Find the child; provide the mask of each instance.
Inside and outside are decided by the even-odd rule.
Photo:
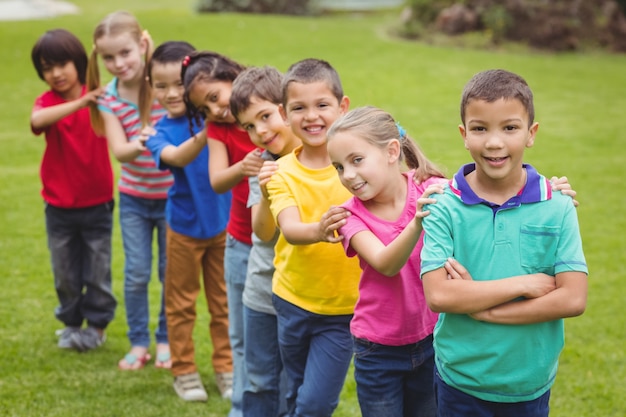
[[[284,395],[284,373],[278,345],[277,324],[276,313],[272,303],[272,286],[274,247],[279,234],[270,212],[268,200],[263,197],[259,183],[257,176],[249,178],[249,194],[247,206],[251,208],[253,233],[247,273],[243,295],[244,315],[244,360],[249,383],[244,387],[242,407],[245,417],[275,417],[285,412]],[[234,81],[230,103],[231,111],[241,126],[248,132],[253,143],[257,146],[265,149],[261,156],[264,160],[275,160],[287,154],[300,145],[300,141],[284,122],[280,113],[282,73],[272,67],[267,66],[262,68],[251,67],[242,72]]]
[[[181,398],[188,401],[207,401],[207,395],[197,370],[194,358],[194,344],[192,335],[196,317],[196,300],[201,287],[198,277],[202,271],[204,289],[211,318],[209,327],[213,344],[213,367],[216,375],[232,372],[232,358],[228,336],[228,310],[223,270],[225,232],[230,204],[230,193],[216,194],[210,186],[208,168],[208,153],[204,125],[193,119],[193,136],[189,139],[189,126],[183,99],[184,89],[181,79],[181,64],[185,56],[193,52],[194,48],[186,42],[166,42],[155,49],[148,66],[148,75],[155,97],[167,111],[167,115],[156,124],[156,132],[146,143],[160,169],[170,169],[174,176],[174,185],[170,188],[166,207],[167,231],[167,260],[165,280],[165,304],[172,359],[172,373],[175,377],[174,388]]]
[[[343,254],[340,246],[328,244],[341,240],[335,237],[332,222],[326,212],[330,206],[343,204],[351,194],[342,186],[326,150],[326,133],[332,123],[349,107],[349,99],[344,95],[338,74],[327,62],[315,59],[306,59],[292,65],[285,75],[282,86],[283,96],[282,112],[294,133],[302,140],[302,146],[275,162],[266,162],[268,169],[277,163],[278,169],[267,184],[271,213],[282,233],[276,243],[275,272],[273,279],[273,301],[277,313],[279,345],[289,381],[287,400],[289,415],[330,416],[336,408],[352,355],[352,346],[349,326],[357,296],[359,269],[356,259],[349,259]]]
[[[355,196],[343,205],[351,214],[340,229],[345,250],[348,256],[358,255],[363,272],[359,283],[359,297],[350,326],[354,342],[354,362],[358,399],[363,416],[436,416],[433,386],[434,353],[432,345],[432,332],[438,316],[427,308],[419,278],[420,251],[422,246],[421,233],[421,219],[429,213],[420,211],[423,204],[435,202],[424,197],[436,191],[441,192],[443,173],[436,168],[388,113],[373,107],[362,107],[349,112],[334,123],[328,133],[328,152],[343,185]],[[413,171],[403,172],[401,163],[404,159]],[[414,176],[423,179],[419,184],[413,180]]]
[[[502,70],[488,70],[475,75],[464,88],[462,99],[460,132],[475,163],[463,166],[445,188],[444,194],[434,196],[438,203],[426,208],[432,213],[423,220],[425,235],[421,267],[425,297],[432,310],[441,312],[434,334],[437,373],[435,379],[439,415],[452,416],[477,415],[505,416],[518,415],[547,416],[550,390],[556,375],[559,354],[563,346],[563,318],[580,315],[585,310],[587,289],[587,267],[583,253],[576,213],[569,199],[551,191],[547,180],[531,166],[523,163],[524,148],[533,146],[538,126],[535,122],[532,93],[526,82],[518,75]]]
[[[159,251],[158,268],[159,280],[163,284],[165,265],[165,208],[167,192],[173,180],[169,172],[159,170],[140,136],[142,125],[139,114],[147,116],[153,124],[166,112],[158,103],[149,98],[149,89],[144,73],[145,62],[150,52],[150,39],[133,16],[125,12],[114,12],[105,17],[94,30],[93,38],[94,48],[89,60],[88,73],[88,84],[91,89],[99,86],[98,56],[102,57],[105,67],[114,77],[98,101],[97,111],[92,107],[92,121],[95,129],[105,131],[112,152],[123,165],[118,187],[120,196],[120,221],[125,257],[124,280],[124,294],[131,350],[117,365],[124,370],[138,370],[151,358],[148,351],[150,345],[148,295],[148,286],[151,276],[153,235],[156,230]],[[164,308],[162,298],[156,335],[157,351],[156,366],[166,368],[171,366]]]
[[[209,172],[212,188],[220,194],[232,189],[232,204],[227,228],[226,247],[224,257],[224,273],[227,289],[229,317],[229,333],[233,357],[234,381],[224,378],[221,382],[222,392],[225,397],[230,396],[232,402],[231,417],[240,416],[243,388],[247,379],[243,359],[243,314],[242,295],[244,287],[248,258],[252,243],[251,238],[252,233],[250,209],[246,205],[249,191],[247,177],[257,175],[263,161],[260,156],[260,152],[250,140],[247,132],[238,126],[230,110],[230,99],[233,81],[244,70],[243,66],[224,56],[213,52],[204,51],[191,54],[183,63],[182,76],[185,89],[185,98],[191,116],[201,113],[206,116],[209,154]]]
[[[45,32],[32,48],[31,58],[38,75],[51,88],[36,99],[30,119],[31,129],[35,136],[45,132],[46,146],[40,172],[43,188],[41,193],[45,203],[46,226],[52,269],[59,305],[55,310],[55,317],[65,325],[58,341],[58,346],[82,351],[99,347],[105,339],[104,331],[114,316],[116,301],[112,293],[111,272],[111,246],[113,199],[113,175],[105,138],[95,134],[90,124],[87,105],[96,100],[101,90],[86,92],[85,83],[87,55],[80,41],[71,33],[61,28]],[[84,320],[88,326],[81,330]]]

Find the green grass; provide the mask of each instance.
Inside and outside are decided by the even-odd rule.
[[[487,68],[502,67],[519,73],[527,79],[535,94],[539,134],[526,159],[546,175],[567,175],[579,195],[579,217],[590,274],[588,309],[582,317],[567,320],[566,346],[552,397],[552,417],[622,417],[626,412],[623,295],[625,291],[626,217],[620,211],[626,204],[623,176],[626,157],[621,121],[626,110],[626,57],[596,53],[579,54],[537,54],[524,50],[469,50],[397,40],[387,35],[395,17],[390,15],[341,13],[326,17],[304,18],[226,14],[194,15],[191,0],[96,1],[80,0],[81,14],[40,21],[0,22],[0,88],[2,92],[0,142],[0,270],[4,283],[0,296],[0,416],[225,416],[230,406],[218,398],[210,367],[210,344],[205,303],[201,300],[195,335],[198,365],[211,394],[208,404],[183,404],[173,392],[169,373],[150,366],[136,374],[117,371],[116,364],[128,348],[122,293],[123,254],[118,224],[114,230],[114,289],[119,302],[116,318],[108,328],[108,342],[99,350],[85,354],[61,351],[55,347],[54,329],[60,328],[52,313],[56,304],[46,243],[38,168],[44,145],[43,139],[31,136],[28,120],[34,98],[46,87],[36,76],[28,55],[35,40],[44,30],[62,26],[74,32],[90,47],[92,29],[107,12],[128,7],[151,32],[156,43],[177,39],[188,40],[200,49],[214,49],[249,65],[271,64],[282,70],[297,60],[311,56],[326,59],[338,69],[353,106],[373,104],[391,111],[431,158],[452,172],[469,159],[458,133],[458,104],[462,87],[473,74]],[[335,417],[359,416],[353,379],[350,373]],[[154,314],[159,292],[156,277],[150,289]]]

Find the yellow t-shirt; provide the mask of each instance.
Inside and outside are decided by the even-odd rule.
[[[275,294],[285,300],[309,312],[325,315],[340,315],[353,313],[358,294],[358,284],[361,272],[357,257],[348,258],[345,253],[341,244],[323,242],[307,245],[290,245],[281,233],[275,247],[274,272],[272,288]],[[334,167],[330,166],[322,169],[311,169],[304,166],[296,159],[302,147],[278,160],[279,168],[266,186],[270,197],[270,209],[275,220],[280,212],[286,208],[296,206],[304,223],[319,222],[323,214],[333,205],[341,205],[352,196],[342,185]]]

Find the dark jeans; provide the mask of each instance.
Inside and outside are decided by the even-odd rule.
[[[550,390],[535,400],[513,403],[504,403],[485,401],[465,393],[448,385],[441,379],[440,375],[436,372],[434,377],[437,402],[437,417],[464,417],[468,416],[477,417],[548,417],[549,413],[549,408]]]
[[[358,399],[363,417],[436,417],[433,376],[434,368],[434,360],[433,337],[430,335],[419,342],[402,346],[387,346],[367,341],[362,339],[354,338],[354,362]]]
[[[85,319],[88,325],[104,330],[113,318],[117,303],[112,293],[111,272],[111,245],[113,201],[92,207],[76,209],[67,209],[55,207],[47,204],[45,208],[46,226],[55,287],[60,304],[55,310],[56,317],[67,326],[80,327]]]
[[[273,294],[273,303],[277,312],[279,344],[284,367],[288,378],[287,407],[289,417],[330,417],[338,404],[339,398],[352,357],[352,343],[349,326],[352,315],[320,315],[305,310]]]

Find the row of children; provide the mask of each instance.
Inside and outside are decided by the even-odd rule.
[[[76,57],[44,54],[50,47],[33,49],[33,62],[61,106],[36,105],[31,121],[34,129],[47,131],[48,149],[52,148],[50,129],[96,100],[99,110],[92,117],[96,131],[103,125],[112,152],[123,164],[120,186],[120,217],[126,257],[125,296],[132,349],[118,365],[123,369],[138,369],[150,360],[146,292],[151,267],[128,258],[150,258],[152,230],[166,236],[165,291],[164,340],[157,334],[157,364],[171,367],[176,391],[184,400],[206,400],[207,395],[195,365],[192,337],[200,270],[211,315],[211,335],[214,345],[213,366],[224,396],[232,396],[231,416],[330,416],[336,406],[353,353],[358,397],[363,416],[397,415],[412,416],[465,415],[471,409],[504,409],[487,415],[510,415],[515,410],[541,410],[528,415],[547,415],[547,402],[562,344],[562,318],[580,314],[585,306],[586,270],[573,203],[551,190],[551,183],[522,161],[524,147],[532,147],[537,129],[530,90],[523,79],[506,71],[485,71],[473,77],[463,93],[460,132],[476,164],[465,165],[450,182],[388,113],[370,106],[351,110],[336,71],[325,61],[309,58],[292,65],[284,76],[271,67],[247,68],[215,52],[196,52],[186,42],[165,42],[143,61],[151,46],[133,16],[118,12],[107,17],[95,30],[93,59],[99,55],[114,79],[103,92],[95,81],[85,93]],[[61,305],[56,316],[67,325],[58,345],[85,350],[100,345],[116,304],[110,289],[110,267],[99,277],[97,288],[79,271],[69,280],[57,266],[80,249],[54,244],[54,221],[65,215],[73,222],[99,205],[64,205],[47,198],[43,166],[59,162],[47,153],[42,164],[48,233],[56,285]],[[73,67],[75,95],[67,95],[51,73],[67,66]],[[110,256],[111,195],[107,193],[99,208],[108,212],[108,238],[98,256]],[[132,339],[133,323],[147,329],[144,338]],[[46,107],[58,110],[43,123],[36,119]],[[48,32],[43,38],[53,45],[60,32]],[[156,169],[168,169],[174,180],[157,173]],[[575,196],[567,184],[553,185]],[[234,371],[232,392],[228,392],[230,370]],[[147,272],[147,278],[134,279],[128,275]],[[104,169],[110,188],[110,162]],[[105,152],[88,154],[104,160]],[[69,253],[55,255],[58,245]],[[93,142],[103,146],[103,139],[93,136]],[[422,217],[427,234],[422,241]],[[74,292],[63,290],[70,281]]]

